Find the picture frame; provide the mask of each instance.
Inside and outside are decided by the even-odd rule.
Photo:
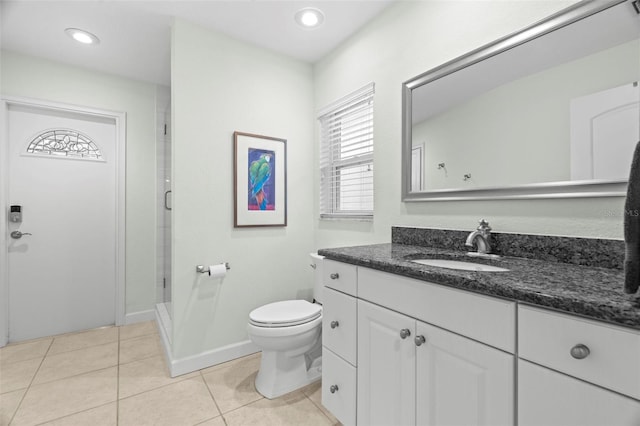
[[[286,139],[235,131],[233,135],[234,143],[234,228],[249,227],[287,226],[287,188]]]

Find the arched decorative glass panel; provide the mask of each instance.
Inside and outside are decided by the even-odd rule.
[[[27,149],[27,154],[48,155],[59,157],[77,159],[103,160],[102,153],[91,139],[77,131],[68,129],[54,129],[45,131],[34,138],[29,145]]]

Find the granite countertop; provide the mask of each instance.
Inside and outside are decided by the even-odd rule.
[[[628,295],[623,292],[624,273],[622,269],[601,267],[585,266],[534,259],[504,256],[497,260],[468,257],[465,252],[423,246],[390,243],[318,250],[319,254],[329,259],[374,269],[486,295],[505,298],[553,309],[619,325],[640,329],[640,296]],[[465,271],[422,265],[410,261],[421,258],[431,258],[460,260],[497,266],[510,270],[506,272],[487,272]]]

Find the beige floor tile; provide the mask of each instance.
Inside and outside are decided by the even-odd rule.
[[[171,426],[191,426],[219,415],[215,404],[201,377],[196,377],[192,379],[185,380],[128,398],[119,401],[118,425],[123,426],[160,426],[164,425]]]
[[[117,366],[107,369],[96,371],[73,377],[30,387],[15,415],[11,426],[33,425],[56,419],[103,405],[116,400],[117,392]]]
[[[23,389],[15,391],[6,393],[0,395],[0,426],[7,426],[15,413],[26,390],[27,389]]]
[[[174,378],[170,377],[169,372],[164,359],[162,356],[158,356],[121,365],[119,368],[119,398],[124,398],[176,382],[198,376],[198,372],[192,373]]]
[[[323,412],[330,420],[334,425],[340,423],[322,404],[322,398],[321,381],[319,380],[309,385],[302,389],[302,392]]]
[[[242,358],[234,362],[229,364],[225,367],[212,370],[209,373],[203,374],[204,379],[221,411],[225,413],[245,405],[252,402],[264,398],[256,391],[254,382],[260,363],[260,357],[251,356]]]
[[[113,402],[108,404],[78,413],[49,422],[41,424],[43,426],[117,426],[117,402]]]
[[[40,384],[93,371],[98,370],[117,365],[118,361],[118,342],[95,346],[62,353],[45,357],[43,362],[34,379],[33,384]]]
[[[272,400],[263,399],[245,406],[233,411],[223,414],[228,426],[241,425],[282,426],[297,426],[301,425],[310,426],[327,426],[333,424],[302,392],[297,391]]]
[[[152,334],[150,335],[124,340],[120,342],[120,348],[119,363],[123,364],[142,359],[163,355],[163,351],[160,339],[157,334]]]
[[[239,358],[226,362],[209,367],[201,370],[204,375],[210,372],[224,368],[227,368],[237,363],[241,363],[245,362],[249,359],[257,358],[260,359],[261,357],[261,351],[256,353],[252,354]]]
[[[49,338],[50,339],[42,339],[23,343],[11,344],[0,349],[0,365],[6,365],[10,363],[28,360],[37,358],[42,359],[45,355],[50,346],[53,339]]]
[[[124,340],[151,334],[158,334],[157,326],[155,321],[148,321],[144,322],[136,323],[120,327],[120,340]]]
[[[55,336],[52,344],[47,355],[51,355],[75,350],[115,342],[118,340],[118,327],[106,327],[77,333]]]
[[[5,365],[0,366],[0,393],[4,393],[28,387],[32,380],[42,361],[39,358],[19,362],[15,362]]]
[[[226,426],[226,424],[222,416],[220,416],[213,419],[208,420],[202,423],[199,423],[195,426]]]

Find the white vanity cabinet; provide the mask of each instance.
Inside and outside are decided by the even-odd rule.
[[[325,259],[325,298],[323,318],[323,403],[344,425],[491,425],[548,426],[640,426],[640,331],[445,286]],[[332,329],[332,320],[339,323]]]
[[[519,362],[518,367],[518,410],[519,426],[635,426],[640,425],[640,332],[634,330],[532,307],[521,305],[518,311]]]
[[[358,382],[357,415],[359,425],[513,425],[514,356],[504,352],[369,302],[358,300]]]
[[[448,288],[430,283],[360,267],[324,260],[325,298],[323,312],[323,403],[343,424],[374,425],[440,425],[445,424],[510,425],[514,423],[514,391],[515,303]],[[344,403],[345,398],[350,398],[354,389],[353,413]],[[355,332],[349,318],[357,311]],[[357,379],[357,386],[352,386],[350,378],[353,373]],[[350,343],[358,345],[353,353]],[[332,328],[334,320],[339,323]]]

